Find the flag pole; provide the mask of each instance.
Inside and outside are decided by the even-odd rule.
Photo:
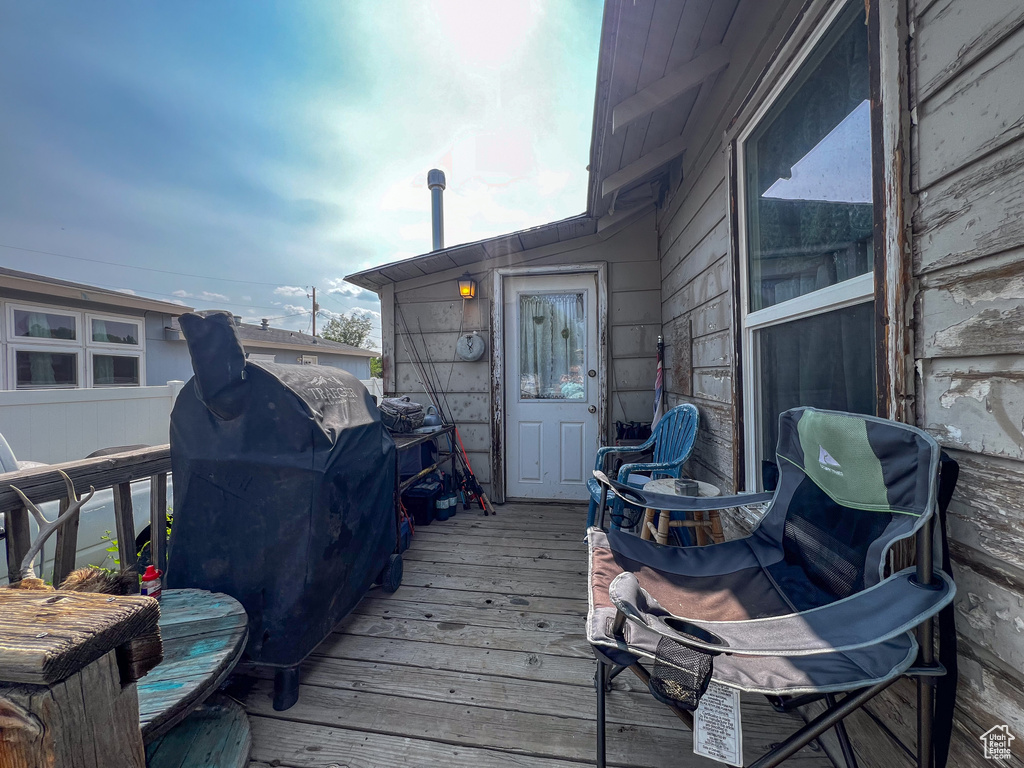
[[[659,335],[657,343],[657,363],[655,387],[654,410],[652,422],[652,430],[657,424],[664,413],[664,374],[663,370],[664,352],[664,348],[663,337]]]

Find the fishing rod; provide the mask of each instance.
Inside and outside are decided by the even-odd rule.
[[[477,480],[468,458],[458,427],[456,425],[455,432],[462,458],[465,464],[473,490],[486,514],[496,515],[492,505],[482,487]],[[427,359],[433,378],[437,383],[436,389],[440,391],[440,395],[443,400],[449,421],[454,425],[455,421],[444,389],[440,388],[440,376],[431,357],[427,354]],[[420,338],[424,339],[421,321],[417,317],[417,326]]]
[[[450,447],[456,458],[463,464],[466,474],[454,472],[465,498],[471,499],[475,497],[485,515],[495,515],[493,507],[475,476],[468,458],[445,393],[437,386],[428,374],[426,366],[414,340],[402,307],[396,300],[395,304],[408,340],[416,370],[425,393],[442,416],[453,425],[459,449],[449,435]],[[437,372],[429,355],[427,359],[437,377]],[[419,323],[418,328],[422,339],[423,336],[422,327]],[[468,507],[464,499],[464,509]]]

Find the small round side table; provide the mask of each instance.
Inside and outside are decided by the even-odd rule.
[[[658,544],[668,544],[669,527],[694,527],[698,546],[709,544],[708,530],[710,532],[710,540],[715,543],[723,543],[725,539],[718,509],[707,512],[692,512],[693,519],[679,520],[671,520],[671,515],[662,511],[656,529],[653,522],[656,510],[651,508],[646,509],[641,535],[642,539],[649,540],[653,537]],[[675,478],[662,478],[645,483],[643,490],[661,494],[683,496],[675,491]],[[698,485],[698,497],[718,497],[721,493],[720,488],[702,481],[695,481]]]

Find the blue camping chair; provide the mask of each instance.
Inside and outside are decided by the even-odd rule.
[[[648,480],[666,477],[680,477],[683,466],[692,453],[698,429],[699,417],[696,407],[690,404],[682,404],[668,411],[657,423],[650,438],[640,446],[630,447],[607,446],[598,449],[595,464],[595,470],[604,471],[605,457],[611,453],[643,453],[653,448],[653,463],[627,463],[620,468],[617,478],[618,482],[641,488]],[[587,483],[590,499],[587,523],[588,528],[594,525],[597,510],[603,490],[599,482],[592,477]],[[611,505],[613,526],[618,527],[623,515],[623,501],[608,491]]]

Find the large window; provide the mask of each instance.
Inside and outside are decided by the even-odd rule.
[[[762,461],[774,459],[779,412],[800,405],[872,413],[875,407],[873,273],[873,221],[869,60],[864,4],[854,1],[837,13],[740,137],[738,175],[741,220],[741,256],[743,327],[746,368],[744,400],[747,416],[747,486],[760,483]]]
[[[11,389],[39,389],[120,386],[139,386],[143,384],[144,354],[144,320],[140,318],[99,315],[62,308],[6,302],[0,316],[4,318],[5,330],[1,337],[6,361],[6,386]]]

